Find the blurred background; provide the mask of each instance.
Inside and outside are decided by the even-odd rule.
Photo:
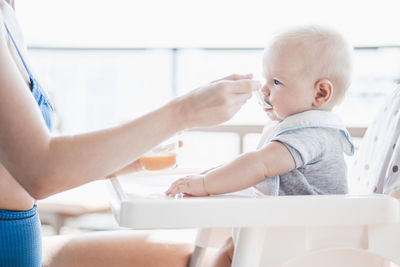
[[[334,27],[345,35],[354,47],[355,57],[354,79],[345,101],[336,109],[348,127],[366,128],[384,99],[400,81],[400,35],[398,31],[400,2],[396,0],[365,1],[330,1],[308,0],[301,1],[221,0],[175,0],[163,1],[149,0],[143,1],[129,0],[17,0],[16,8],[30,53],[30,66],[54,102],[57,114],[56,134],[75,134],[111,126],[133,119],[162,105],[174,97],[214,80],[233,73],[254,73],[256,79],[260,77],[263,46],[273,33],[287,27],[314,23]],[[268,119],[252,98],[231,121],[216,129],[184,131],[183,136],[184,143],[179,164],[179,168],[207,168],[221,164],[243,152],[254,149],[259,136],[258,132]],[[73,229],[108,229],[117,227],[107,212],[107,197],[104,197],[102,183],[98,182],[52,197],[42,204],[42,220],[53,226],[47,233],[56,233]],[[72,207],[84,203],[92,203],[75,213],[71,212]],[[103,220],[99,220],[99,211],[105,211]],[[97,217],[89,217],[84,214],[95,212]]]

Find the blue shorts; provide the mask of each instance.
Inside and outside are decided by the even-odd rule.
[[[20,211],[0,210],[0,267],[41,267],[41,227],[36,205],[32,209],[25,211]]]

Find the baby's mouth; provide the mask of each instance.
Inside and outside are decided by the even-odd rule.
[[[262,106],[264,111],[267,112],[271,112],[273,111],[273,107],[272,104],[264,99],[263,98],[263,102]]]
[[[267,101],[264,100],[265,104],[265,110],[272,110],[273,108],[272,104],[271,104]]]

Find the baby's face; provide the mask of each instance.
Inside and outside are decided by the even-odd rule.
[[[308,64],[304,64],[300,50],[293,45],[285,45],[278,47],[272,47],[264,52],[263,67],[263,75],[265,79],[262,89],[266,102],[273,107],[265,110],[271,119],[280,121],[291,115],[311,109],[314,98],[314,78],[309,72]]]

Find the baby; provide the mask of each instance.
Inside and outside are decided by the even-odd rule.
[[[351,81],[352,65],[352,48],[341,35],[332,29],[316,26],[307,26],[290,29],[275,36],[265,50],[263,60],[263,74],[265,81],[261,91],[268,106],[264,110],[272,121],[265,127],[257,150],[241,155],[236,159],[205,174],[189,176],[175,181],[165,193],[171,196],[180,193],[193,196],[205,196],[236,191],[253,186],[260,192],[270,195],[303,195],[326,194],[347,194],[346,166],[343,152],[352,156],[354,148],[348,132],[338,116],[331,112],[332,108],[342,101]],[[230,266],[230,261],[233,254],[233,243],[231,238],[221,250],[212,266]]]

